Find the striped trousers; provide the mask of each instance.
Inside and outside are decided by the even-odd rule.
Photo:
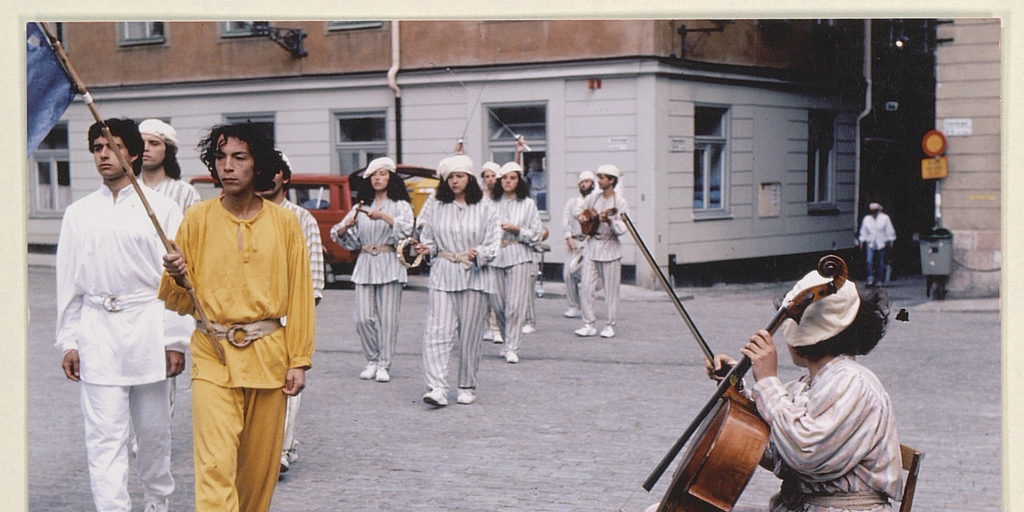
[[[577,270],[575,273],[569,271],[574,256],[574,252],[569,252],[563,265],[563,278],[566,289],[566,295],[569,307],[577,310],[581,308],[581,301],[580,297],[581,287],[581,278],[582,268]]]
[[[491,307],[494,311],[499,328],[504,338],[505,348],[518,353],[522,336],[522,328],[526,320],[526,316],[532,290],[534,263],[529,261],[502,268],[493,268],[496,284],[496,293],[489,294]]]
[[[354,317],[357,332],[360,338],[364,354],[368,362],[376,362],[378,367],[389,369],[396,346],[399,325],[398,320],[403,286],[399,281],[382,284],[356,284],[356,302]]]
[[[426,383],[430,389],[438,388],[448,391],[448,363],[456,341],[460,348],[458,388],[477,388],[477,372],[481,355],[481,338],[484,330],[488,293],[476,290],[466,290],[450,292],[429,289],[428,313],[424,335],[423,357]]]
[[[621,259],[609,261],[595,261],[586,259],[581,270],[581,314],[583,321],[587,324],[593,324],[596,319],[594,306],[597,287],[599,283],[603,284],[605,301],[607,307],[608,317],[607,325],[615,326],[616,322],[619,297],[619,290],[621,279]]]

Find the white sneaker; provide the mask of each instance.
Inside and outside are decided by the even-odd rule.
[[[423,395],[423,403],[437,407],[445,407],[448,403],[446,390],[439,388],[435,388]]]
[[[285,473],[289,470],[290,466],[290,462],[286,454],[282,454],[280,461],[280,473]]]
[[[615,332],[612,326],[608,325],[601,331],[600,336],[606,338],[611,338],[615,336]]]
[[[359,375],[359,379],[366,380],[372,379],[376,376],[377,368],[377,364],[374,362],[369,362],[365,368]]]
[[[522,328],[522,333],[525,334],[531,334],[535,332],[536,332],[536,330],[534,326],[529,324],[525,324]]]
[[[495,331],[487,330],[483,336],[483,341],[493,341],[494,339]]]
[[[457,402],[459,404],[468,405],[474,403],[476,399],[475,392],[471,389],[460,389],[458,393]]]
[[[504,343],[504,341],[503,337],[499,331],[494,331],[493,334],[493,342],[496,344]]]
[[[516,352],[510,349],[505,355],[506,361],[507,363],[514,364],[519,362],[518,356]]]
[[[384,367],[380,367],[376,369],[375,377],[376,381],[384,383],[385,382],[389,382],[391,378],[388,369]]]
[[[563,313],[564,317],[569,318],[574,318],[579,317],[580,313],[578,309],[570,307],[569,309],[568,309]]]
[[[574,331],[576,335],[584,337],[588,337],[596,335],[597,333],[596,329],[590,324],[584,324],[581,328]]]

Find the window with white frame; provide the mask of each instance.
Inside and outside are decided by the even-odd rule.
[[[831,207],[834,202],[834,165],[835,117],[832,112],[825,110],[809,110],[808,115],[807,193],[807,201],[811,207]]]
[[[61,214],[72,201],[69,157],[68,128],[66,123],[58,123],[48,134],[33,153],[29,167],[30,177],[29,181],[32,195],[30,209],[33,215]]]
[[[252,36],[253,29],[251,21],[225,21],[221,23],[221,37],[243,37]]]
[[[365,20],[361,21],[329,21],[327,25],[327,31],[341,31],[362,29],[375,28],[379,28],[383,26],[383,21],[372,21]]]
[[[366,166],[370,161],[387,155],[386,120],[386,113],[382,111],[377,112],[335,113],[335,149],[338,160],[338,167],[340,175],[348,175]]]
[[[233,124],[250,122],[256,125],[270,140],[276,144],[275,129],[275,115],[272,113],[233,113],[224,115],[225,121],[229,124]]]
[[[727,115],[729,111],[727,107],[696,106],[694,116],[694,190],[693,205],[694,213],[710,211],[723,211],[725,207],[724,185],[727,171],[726,159],[727,137]]]
[[[500,165],[512,161],[515,155],[515,138],[521,134],[529,147],[522,155],[521,164],[530,187],[530,194],[540,211],[547,211],[548,170],[546,166],[547,137],[546,104],[531,104],[529,105],[495,105],[486,107],[488,132],[488,151],[492,160]]]
[[[165,41],[164,22],[122,22],[120,25],[119,44],[123,46],[151,44],[163,43]]]

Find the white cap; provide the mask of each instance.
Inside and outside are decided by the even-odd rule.
[[[153,135],[159,137],[167,144],[179,147],[179,143],[176,131],[172,126],[158,119],[146,119],[138,125],[140,133]]]
[[[606,164],[598,167],[595,175],[602,175],[613,176],[618,179],[621,175],[620,170],[615,166],[610,164]]]
[[[284,163],[287,167],[290,172],[294,170],[293,169],[289,159],[286,154],[282,151],[278,150],[279,153]]]
[[[810,346],[833,337],[841,332],[853,322],[859,309],[860,299],[855,284],[848,279],[836,293],[820,299],[807,306],[798,325],[792,318],[784,320],[780,328],[788,344],[793,347]],[[812,287],[832,281],[833,279],[821,276],[817,271],[812,271],[799,281],[785,297],[783,303],[787,305],[800,293]]]
[[[518,172],[520,177],[523,175],[523,169],[518,163],[514,162],[508,162],[500,167],[500,169],[496,172],[496,176],[499,180],[505,175],[512,172]]]
[[[363,174],[363,178],[367,178],[369,177],[378,170],[385,169],[392,173],[396,172],[396,164],[390,157],[380,157],[370,162]]]
[[[879,203],[873,202],[869,204],[869,209],[872,210],[879,210],[879,211],[883,210],[883,208]]]
[[[442,180],[447,180],[451,173],[456,172],[463,172],[470,176],[477,177],[473,169],[473,163],[471,158],[465,155],[454,155],[441,160],[438,166],[437,172]]]
[[[596,178],[594,173],[590,171],[584,171],[579,174],[577,181],[578,186],[582,181],[587,180],[595,181]]]
[[[481,176],[484,170],[489,170],[497,174],[500,168],[498,164],[492,161],[489,161],[484,163],[481,167]]]

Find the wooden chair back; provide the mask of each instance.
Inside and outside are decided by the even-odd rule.
[[[906,445],[900,445],[903,469],[908,472],[905,482],[903,500],[900,507],[899,512],[910,512],[913,503],[913,499],[916,488],[918,474],[921,461],[925,454]]]

